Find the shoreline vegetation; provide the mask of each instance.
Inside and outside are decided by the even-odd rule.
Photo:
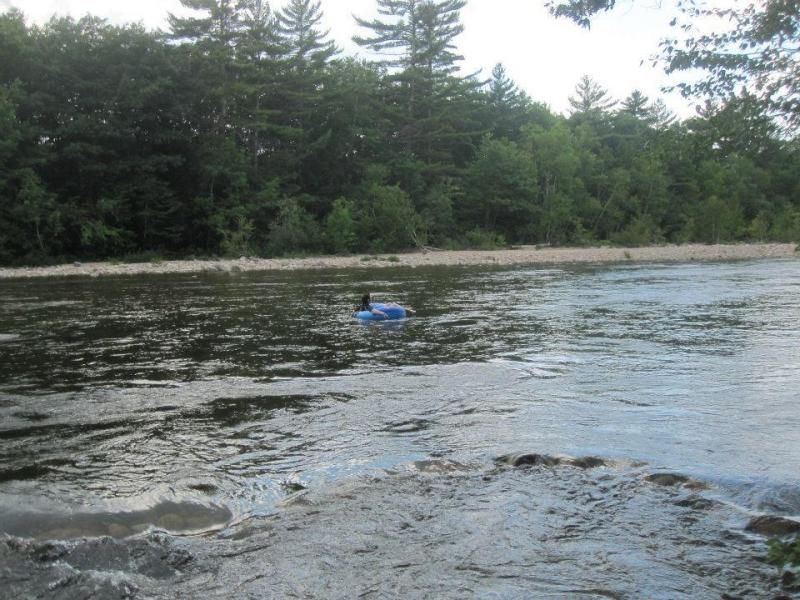
[[[526,246],[495,250],[462,250],[458,251],[434,250],[395,254],[360,254],[344,256],[322,256],[295,258],[256,258],[152,261],[143,263],[96,262],[37,267],[22,267],[0,268],[0,279],[22,279],[81,276],[88,277],[158,274],[181,274],[219,272],[241,272],[334,269],[412,268],[438,266],[510,266],[588,263],[689,262],[698,261],[717,261],[798,257],[798,247],[795,243],[726,244],[709,245],[695,244],[653,246],[633,248],[607,247],[550,247]]]
[[[181,0],[191,14],[170,17],[168,31],[146,31],[139,25],[113,25],[96,17],[56,18],[43,27],[31,23],[15,8],[0,17],[0,265],[51,264],[60,260],[143,260],[160,252],[165,257],[305,256],[403,252],[411,248],[498,248],[533,244],[562,247],[732,243],[745,240],[800,241],[800,136],[780,128],[752,95],[719,98],[683,120],[670,113],[663,101],[634,89],[624,98],[613,98],[603,84],[584,74],[577,82],[565,113],[555,112],[520,89],[501,63],[484,74],[466,74],[452,46],[464,28],[459,15],[466,1],[425,2],[426,11],[414,9],[420,1],[375,0],[380,15],[374,20],[356,16],[357,42],[375,61],[340,53],[322,24],[321,3],[310,0],[285,0],[280,7],[265,0]],[[270,262],[245,268],[275,268]]]

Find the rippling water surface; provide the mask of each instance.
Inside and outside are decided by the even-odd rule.
[[[800,516],[800,263],[790,260],[707,264],[495,269],[449,268],[200,275],[3,282],[0,291],[0,530],[18,539],[69,539],[108,535],[121,539],[163,531],[169,535],[216,530],[214,544],[245,523],[274,515],[297,490],[328,491],[376,477],[383,481],[381,497],[401,497],[420,483],[418,465],[458,465],[456,470],[480,475],[488,483],[464,482],[460,518],[500,495],[508,502],[495,515],[513,515],[518,474],[490,484],[496,457],[514,452],[601,457],[614,468],[604,474],[633,486],[641,473],[670,471],[704,483],[704,497],[737,513]],[[359,324],[348,313],[365,290],[416,307],[418,317],[402,322]],[[631,588],[625,574],[597,597],[682,596],[675,582],[686,576],[684,571]],[[524,597],[531,588],[569,598],[569,586],[551,582],[546,587],[467,587],[464,592]],[[582,475],[546,472],[580,491]],[[659,518],[627,502],[628,520]],[[388,474],[418,473],[412,484],[383,480]],[[569,494],[551,501],[557,513],[570,506]],[[511,541],[498,552],[513,560]],[[387,559],[360,568],[383,568]],[[735,528],[727,515],[719,523]],[[457,577],[449,591],[458,596]]]

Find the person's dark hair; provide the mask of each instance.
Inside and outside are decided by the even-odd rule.
[[[363,295],[361,301],[363,306],[364,305],[368,305],[370,302],[370,293],[369,295],[368,293]]]

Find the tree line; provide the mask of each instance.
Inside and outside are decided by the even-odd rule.
[[[695,118],[677,121],[660,101],[636,92],[616,103],[599,83],[585,76],[576,84],[569,115],[557,114],[519,89],[499,64],[488,77],[461,74],[455,43],[465,0],[377,0],[378,17],[357,20],[364,34],[354,39],[379,61],[344,57],[321,26],[321,4],[312,0],[291,0],[277,12],[264,0],[181,0],[193,17],[170,16],[168,32],[149,31],[138,25],[113,26],[98,18],[54,18],[44,26],[29,26],[18,10],[0,15],[0,263],[15,264],[86,258],[278,255],[397,251],[416,247],[487,248],[509,244],[645,244],[800,239],[800,141],[781,132],[755,96],[744,93],[704,105]]]

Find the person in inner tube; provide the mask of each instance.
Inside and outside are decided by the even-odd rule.
[[[388,318],[388,315],[382,311],[378,309],[373,307],[371,303],[370,294],[368,293],[363,295],[361,300],[361,304],[356,310],[356,312],[370,312],[374,315],[379,316],[385,319]]]
[[[356,312],[368,311],[377,316],[387,319],[389,318],[387,314],[380,310],[372,306],[369,293],[362,295],[361,304],[356,310]],[[390,302],[384,305],[388,307],[402,307],[396,303]],[[415,314],[414,310],[406,307],[404,310],[411,315]]]

